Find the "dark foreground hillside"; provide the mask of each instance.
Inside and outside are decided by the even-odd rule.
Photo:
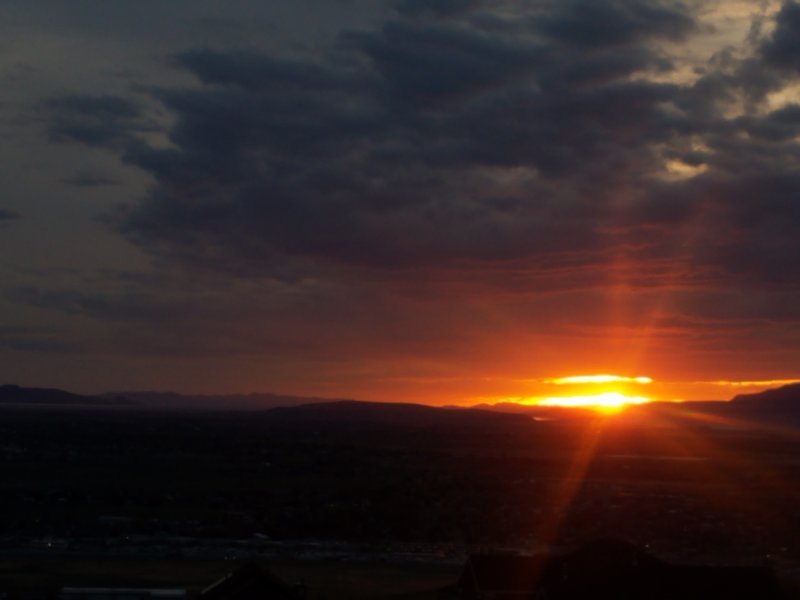
[[[0,541],[6,550],[50,540],[65,551],[81,546],[75,540],[101,540],[110,547],[122,548],[138,539],[163,540],[165,551],[177,551],[166,542],[183,538],[199,539],[310,540],[355,542],[384,550],[416,548],[445,554],[468,548],[536,548],[546,543],[569,546],[607,535],[620,536],[672,558],[731,561],[800,561],[800,516],[795,509],[800,496],[800,439],[791,428],[773,429],[704,421],[688,426],[686,417],[614,418],[586,417],[537,422],[525,417],[397,406],[370,407],[342,405],[340,415],[333,406],[260,413],[163,413],[134,410],[38,410],[4,409],[0,421],[0,511]]]

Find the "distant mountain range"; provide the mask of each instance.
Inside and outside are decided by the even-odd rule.
[[[735,396],[731,402],[741,405],[751,406],[757,404],[768,404],[773,407],[782,406],[797,408],[800,403],[800,383],[794,383],[777,388],[769,389],[758,393],[750,394],[743,394]]]
[[[800,422],[800,383],[794,383],[777,388],[765,390],[759,393],[737,395],[730,401],[731,409],[738,417],[783,421],[796,423]]]
[[[111,399],[97,396],[80,395],[58,389],[44,388],[27,388],[14,385],[1,385],[0,390],[0,405],[49,405],[72,406],[94,406],[133,405],[132,401],[124,398]]]
[[[490,424],[509,427],[532,424],[530,418],[524,415],[489,411],[473,408],[459,408],[435,407],[417,404],[403,403],[388,403],[353,401],[337,401],[290,407],[275,408],[268,411],[267,415],[270,421],[288,424],[319,422],[328,424],[367,423],[374,425],[384,425],[418,427],[456,426],[463,429],[482,428]]]
[[[283,395],[264,393],[221,395],[191,395],[168,392],[118,392],[99,395],[82,395],[51,388],[29,388],[13,385],[1,385],[0,390],[0,406],[128,407],[144,410],[195,411],[269,411],[271,420],[289,423],[302,421],[349,422],[367,421],[371,422],[422,423],[453,422],[455,418],[463,425],[504,419],[509,423],[532,418],[539,419],[579,417],[587,412],[570,409],[520,405],[512,403],[484,404],[468,407],[437,407],[407,403],[389,403]],[[689,411],[721,414],[762,420],[785,419],[800,422],[800,382],[758,393],[738,395],[728,402],[688,402],[681,404],[659,402],[637,407],[636,412],[665,411],[676,414]]]
[[[13,385],[1,385],[0,390],[0,405],[13,405],[111,407],[134,407],[146,409],[178,411],[187,410],[265,410],[277,407],[285,407],[337,401],[311,397],[301,397],[271,394],[203,395],[188,395],[169,392],[117,392],[98,395],[85,395],[52,388],[32,388]]]
[[[339,402],[344,399],[332,399],[313,397],[305,397],[264,393],[218,395],[182,394],[171,392],[145,391],[103,393],[102,398],[114,401],[118,400],[129,401],[143,408],[170,410],[264,410],[280,407],[288,407],[331,402]]]
[[[79,395],[55,389],[33,388],[7,385],[0,387],[0,406],[23,407],[83,407],[88,409],[124,408],[148,411],[182,411],[187,412],[210,411],[259,411],[259,418],[269,423],[291,428],[298,426],[334,425],[338,430],[359,429],[366,426],[372,429],[439,429],[451,433],[480,430],[517,431],[534,425],[529,416],[469,408],[437,407],[407,403],[368,402],[351,400],[335,400],[266,394],[230,395],[184,395],[175,393],[143,392],[109,393],[98,396]]]
[[[578,417],[584,416],[588,413],[591,414],[591,409],[578,407],[570,408],[551,406],[544,406],[528,404],[521,404],[510,402],[505,402],[493,404],[483,403],[471,406],[470,408],[496,413],[503,413],[521,415],[525,415],[537,419],[542,419]]]

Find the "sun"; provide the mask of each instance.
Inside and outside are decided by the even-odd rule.
[[[545,393],[514,399],[515,402],[531,406],[591,409],[599,413],[610,414],[618,413],[631,406],[640,405],[652,402],[652,398],[639,393],[643,388],[654,383],[652,377],[601,373],[603,374],[586,374],[544,378],[532,381],[539,384]],[[559,388],[557,393],[555,388]]]
[[[618,392],[607,392],[597,394],[577,396],[551,397],[542,399],[536,402],[537,405],[542,406],[573,408],[586,408],[595,410],[599,412],[608,414],[619,412],[630,406],[644,404],[650,402],[650,399],[642,396],[628,396]]]

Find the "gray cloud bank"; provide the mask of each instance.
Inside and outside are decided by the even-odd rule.
[[[648,320],[647,310],[662,310],[665,336],[677,327],[703,338],[703,324],[737,321],[737,337],[754,318],[793,323],[800,276],[800,144],[800,104],[770,105],[770,97],[797,83],[800,72],[800,4],[785,2],[768,34],[755,33],[747,52],[721,51],[690,76],[682,73],[674,49],[705,34],[689,4],[663,0],[449,1],[405,0],[379,29],[344,32],[330,51],[316,56],[196,47],[169,58],[175,69],[194,75],[195,85],[144,90],[172,118],[167,128],[138,101],[110,95],[56,97],[46,103],[49,139],[107,149],[151,176],[153,184],[145,198],[106,216],[106,223],[159,260],[176,261],[196,273],[222,273],[297,286],[300,310],[270,295],[257,314],[264,324],[308,320],[315,328],[353,318],[347,307],[358,307],[361,332],[395,319],[402,327],[382,326],[398,340],[413,311],[424,327],[437,322],[436,304],[449,311],[467,295],[499,294],[498,308],[517,329],[557,326],[571,310],[587,331],[603,322],[597,298],[561,298],[551,307],[530,300],[545,292],[605,294],[621,281],[632,291],[632,306],[626,325]],[[193,310],[125,293],[116,298],[26,289],[16,291],[18,301],[119,318],[179,319]],[[490,318],[457,308],[436,330],[440,339],[492,323]],[[660,289],[675,292],[670,305],[650,296]],[[736,300],[727,311],[715,312],[721,297]],[[74,185],[102,185],[103,179],[78,178]],[[153,143],[153,133],[165,134],[168,143]],[[420,316],[422,297],[432,313]],[[746,299],[741,289],[758,289]]]
[[[190,50],[175,56],[175,65],[196,75],[201,87],[153,90],[153,96],[175,116],[167,148],[150,146],[136,135],[153,127],[139,107],[117,96],[53,98],[50,138],[116,148],[127,162],[148,171],[157,182],[147,200],[117,216],[119,230],[149,249],[250,274],[268,274],[276,262],[294,261],[384,268],[425,267],[467,261],[543,260],[568,253],[586,264],[604,264],[609,250],[626,247],[635,260],[692,259],[698,268],[763,278],[798,275],[798,211],[795,139],[800,123],[796,104],[766,112],[763,97],[796,79],[798,6],[790,1],[780,12],[774,32],[745,60],[708,72],[692,83],[664,83],[674,64],[660,42],[682,42],[698,30],[691,11],[675,2],[579,0],[547,4],[456,2],[405,2],[380,30],[344,33],[336,51],[315,61],[239,51]],[[665,180],[665,160],[706,171],[690,180]],[[685,229],[701,229],[706,238],[686,256],[675,249],[689,235]],[[728,116],[738,97],[748,97],[751,112]]]

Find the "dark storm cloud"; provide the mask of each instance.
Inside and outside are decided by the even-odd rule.
[[[0,223],[14,220],[20,218],[20,215],[16,212],[4,209],[0,209]]]
[[[743,118],[740,122],[741,127],[751,136],[762,139],[768,142],[790,142],[800,134],[800,105],[791,104],[774,111],[764,117],[755,119]]]
[[[796,170],[787,165],[770,172],[762,168],[761,172],[747,171],[723,181],[709,181],[701,192],[706,201],[707,216],[716,222],[721,231],[712,232],[705,244],[696,251],[696,259],[719,268],[726,273],[751,280],[753,284],[778,285],[783,289],[797,289],[800,275],[800,261],[797,256],[798,246],[797,234],[800,229],[800,207],[796,201],[800,190],[800,177]]]
[[[555,10],[551,13],[534,19],[534,26],[556,42],[568,46],[575,46],[593,49],[615,46],[626,46],[656,38],[679,40],[696,28],[695,20],[687,13],[688,9],[680,3],[648,0],[568,0],[555,3]]]
[[[765,43],[761,49],[764,60],[768,65],[800,72],[800,4],[793,1],[786,1],[776,18],[776,27],[770,40]]]
[[[445,24],[427,24],[401,21],[388,23],[380,32],[348,35],[351,42],[368,56],[382,77],[381,82],[386,88],[386,102],[409,102],[419,109],[430,103],[455,101],[484,90],[506,85],[514,85],[515,81],[532,81],[538,63],[542,61],[543,48],[529,41],[507,41],[501,37]]]
[[[7,297],[13,301],[40,308],[53,309],[74,315],[89,316],[102,319],[119,320],[140,320],[168,322],[186,314],[186,306],[162,301],[146,293],[108,295],[78,291],[48,290],[30,286],[25,286],[12,289],[7,292]]]
[[[557,280],[575,286],[567,269],[601,269],[622,252],[637,269],[672,263],[681,283],[694,284],[708,272],[725,281],[789,281],[800,271],[796,176],[798,108],[790,105],[768,113],[759,107],[765,93],[787,84],[779,72],[791,63],[798,5],[786,2],[773,32],[748,57],[716,56],[693,83],[655,81],[674,67],[662,43],[682,41],[699,29],[688,7],[676,2],[642,1],[504,3],[404,1],[393,19],[375,30],[345,33],[334,53],[316,60],[253,52],[194,49],[173,57],[173,64],[195,75],[200,86],[154,90],[153,95],[174,117],[167,145],[151,146],[135,135],[151,122],[138,106],[118,97],[72,97],[53,100],[50,137],[118,148],[123,159],[152,175],[156,184],[143,201],[113,216],[115,226],[148,251],[177,258],[193,266],[292,281],[326,274],[332,277],[374,277],[374,270],[395,271],[386,278],[401,280],[445,267],[457,276],[513,261],[536,273],[526,285]],[[603,286],[603,277],[584,277],[585,285]],[[747,107],[743,115],[727,116],[739,103]]]
[[[800,5],[792,1],[786,1],[775,17],[775,27],[770,35],[764,36],[762,30],[763,17],[755,17],[748,41],[754,48],[752,55],[744,58],[737,58],[732,48],[727,48],[716,53],[712,58],[704,76],[695,84],[692,95],[683,99],[683,106],[698,110],[698,116],[708,119],[714,119],[720,111],[741,99],[746,103],[747,113],[757,112],[769,93],[781,90],[793,79],[797,77],[800,66],[800,46],[798,42],[800,31]]]
[[[154,175],[158,184],[148,199],[123,217],[121,229],[140,243],[198,261],[241,264],[256,272],[298,258],[383,267],[417,266],[463,260],[506,260],[568,252],[587,252],[587,261],[610,240],[593,226],[608,213],[598,181],[611,182],[622,164],[647,172],[655,156],[648,145],[668,141],[682,122],[665,108],[678,92],[676,86],[629,80],[633,73],[667,68],[658,53],[646,44],[653,38],[676,36],[691,29],[691,18],[657,5],[649,13],[643,5],[613,4],[606,8],[626,23],[609,38],[588,44],[578,35],[550,40],[558,19],[577,30],[575,4],[510,37],[459,19],[427,21],[414,9],[415,19],[391,21],[378,31],[347,34],[342,43],[353,58],[348,62],[308,62],[249,53],[196,50],[179,55],[176,62],[196,75],[207,88],[159,91],[157,96],[177,118],[169,134],[174,147],[163,150],[129,140],[124,158]],[[138,114],[123,107],[101,112],[99,143],[118,137]],[[652,20],[643,32],[633,33],[637,20]],[[584,186],[594,187],[593,197],[585,196]],[[522,169],[511,176],[504,169]]]
[[[357,86],[358,82],[344,72],[332,70],[322,65],[303,62],[297,60],[283,59],[250,52],[224,52],[207,49],[199,49],[178,54],[174,59],[178,65],[187,69],[205,83],[240,86],[251,92],[268,91],[273,95],[288,92],[302,90],[313,92],[336,91],[345,92]]]
[[[396,5],[396,9],[398,13],[408,16],[436,16],[442,18],[460,15],[488,4],[488,0],[404,0]]]
[[[120,181],[97,172],[89,171],[78,171],[69,177],[62,179],[62,182],[77,187],[94,187],[118,185],[121,183]]]
[[[127,99],[116,96],[101,96],[73,95],[54,98],[47,102],[46,107],[51,116],[47,133],[52,141],[74,141],[97,146],[112,146],[127,139],[133,132],[153,130],[153,125],[145,120],[141,109],[134,103]]]

